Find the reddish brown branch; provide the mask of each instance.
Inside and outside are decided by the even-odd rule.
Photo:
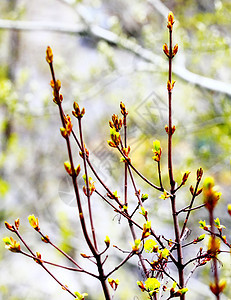
[[[93,239],[94,243],[94,248],[95,246],[96,251],[98,251],[97,246],[97,244],[95,230],[93,222],[92,212],[91,205],[91,198],[89,186],[89,180],[87,168],[86,157],[86,153],[84,145],[83,136],[82,130],[81,117],[78,118],[79,129],[80,139],[82,151],[83,160],[84,166],[84,170],[86,178],[86,185],[88,204],[88,209],[90,222],[92,234]]]

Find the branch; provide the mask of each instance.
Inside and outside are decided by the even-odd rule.
[[[33,260],[38,261],[39,264],[42,264],[43,263],[51,265],[57,267],[72,271],[78,272],[82,272],[87,274],[98,279],[98,276],[83,269],[74,268],[65,266],[59,264],[53,263],[49,261],[44,260],[29,254],[21,250],[20,253],[23,254],[23,255],[33,259]]]
[[[53,278],[56,282],[70,294],[75,298],[76,298],[76,295],[71,292],[69,288],[65,286],[50,272],[44,265],[42,261],[39,261],[39,265]],[[17,231],[15,227],[14,230],[14,231],[18,237],[31,254],[31,256],[33,259],[37,259],[37,257],[30,248],[24,240],[20,234],[18,230]]]
[[[27,31],[52,31],[67,34],[71,34],[86,35],[91,36],[100,40],[104,40],[109,43],[122,48],[134,54],[144,60],[155,65],[159,68],[166,72],[167,66],[165,59],[160,56],[155,54],[150,50],[144,48],[135,42],[119,36],[116,34],[97,25],[89,24],[86,26],[82,24],[71,24],[69,25],[56,22],[41,22],[19,21],[15,21],[4,19],[0,19],[0,29],[9,29]],[[212,79],[192,72],[187,69],[183,66],[175,64],[173,73],[182,79],[186,81],[196,85],[214,92],[219,92],[231,96],[231,87],[230,85],[219,80]],[[163,68],[164,65],[166,68]]]
[[[107,278],[122,266],[135,254],[134,252],[130,252],[126,258],[117,266],[111,271],[106,275],[106,279]]]
[[[151,182],[145,177],[136,169],[128,158],[129,157],[126,157],[121,149],[117,146],[117,150],[118,149],[120,153],[124,158],[128,164],[138,176],[142,178],[144,181],[155,189],[161,191],[163,191],[162,188],[157,186]]]
[[[50,238],[48,238],[39,230],[38,232],[46,242],[46,243],[50,244],[53,247],[63,255],[70,261],[80,269],[82,269],[73,258],[66,253],[58,247],[53,243],[51,242]]]
[[[186,287],[187,285],[189,280],[195,271],[200,265],[199,263],[197,264],[196,264],[190,272],[186,279],[185,284]]]
[[[90,222],[92,234],[93,239],[95,248],[97,251],[97,243],[96,239],[95,230],[93,222],[92,212],[91,203],[91,196],[89,184],[89,180],[87,167],[86,156],[87,156],[84,145],[83,136],[81,118],[83,117],[78,117],[79,132],[81,145],[82,151],[83,160],[84,166],[84,171],[86,178],[86,185],[88,204],[88,210]]]
[[[115,207],[112,203],[105,198],[99,191],[95,190],[95,193],[99,195],[103,200],[113,208],[114,208],[115,212],[116,212],[123,216],[129,221],[133,223],[136,227],[142,230],[144,228],[137,223],[130,217],[124,212]],[[158,241],[159,244],[162,248],[166,248],[165,247],[159,236],[157,236],[152,228],[150,230],[152,236]],[[177,261],[176,260],[172,254],[173,253],[169,253],[169,255],[175,265],[177,265]]]
[[[23,31],[49,31],[67,34],[84,34],[85,31],[87,27],[81,24],[68,24],[56,22],[52,22],[26,21],[16,21],[5,19],[0,19],[0,29],[5,29]]]

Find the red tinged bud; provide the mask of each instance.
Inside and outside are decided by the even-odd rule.
[[[172,58],[177,54],[178,50],[178,44],[176,44],[173,49],[172,52]]]
[[[202,193],[203,189],[204,188],[202,188],[198,190],[196,194],[196,196],[200,195]]]
[[[174,23],[174,16],[172,12],[170,11],[168,15],[168,21],[167,26],[171,31]]]
[[[218,284],[214,283],[210,283],[210,289],[214,295],[218,296],[221,292],[222,293],[226,286],[226,280],[220,280]]]
[[[220,199],[221,193],[217,192],[214,186],[214,179],[211,177],[207,177],[204,181],[203,190],[204,196],[204,200],[205,206],[210,212],[213,211],[213,210],[217,204],[218,200]]]
[[[47,235],[41,238],[41,240],[45,243],[49,243],[50,241],[49,236]]]
[[[163,46],[163,52],[167,55],[165,56],[169,57],[169,50],[167,45],[166,42]]]
[[[53,54],[52,50],[48,45],[46,52],[46,60],[50,65],[53,61]]]
[[[121,113],[124,117],[125,116],[128,114],[128,111],[127,111],[124,103],[122,102],[120,102],[120,105]]]
[[[9,230],[13,232],[15,232],[15,230],[12,225],[10,225],[6,220],[5,223],[5,227]]]
[[[84,106],[82,110],[80,110],[80,108],[77,102],[74,102],[73,105],[74,110],[72,112],[73,116],[74,116],[79,119],[80,119],[84,116],[85,112],[85,110]]]
[[[15,221],[15,226],[18,231],[20,223],[19,218],[18,217]]]
[[[194,189],[192,185],[190,187],[190,191],[193,196],[194,193]]]
[[[203,169],[201,168],[197,170],[197,181],[200,181],[202,177],[203,173]]]
[[[169,129],[167,125],[165,125],[165,130],[167,134],[169,133]]]
[[[231,204],[228,204],[227,207],[228,212],[231,217]]]
[[[175,84],[175,81],[174,81],[171,83],[168,79],[167,86],[167,90],[170,92],[173,88]]]
[[[175,125],[173,126],[172,127],[171,134],[173,135],[176,129]]]
[[[185,172],[182,179],[182,184],[183,186],[186,182],[190,173],[191,172]]]

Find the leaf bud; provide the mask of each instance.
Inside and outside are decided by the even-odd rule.
[[[137,281],[137,284],[139,288],[140,288],[143,293],[146,289],[142,281]]]
[[[20,221],[18,217],[15,221],[15,226],[17,230],[19,229]]]
[[[171,31],[174,23],[174,16],[172,12],[170,11],[168,15],[168,22],[167,26]]]
[[[80,253],[80,255],[84,258],[90,258],[90,256],[89,256],[84,253]]]
[[[177,54],[178,50],[178,44],[176,44],[173,49],[172,54],[172,58]]]
[[[166,55],[167,56],[169,57],[169,50],[167,45],[166,42],[163,46],[163,51]]]
[[[141,197],[141,201],[143,202],[148,199],[148,194],[142,194]]]
[[[197,181],[200,181],[202,177],[203,173],[203,169],[201,168],[197,170]]]
[[[3,241],[5,244],[5,248],[12,252],[15,252],[16,253],[21,251],[20,244],[21,243],[16,241],[11,237],[5,237],[4,239],[3,237]]]
[[[118,146],[120,142],[120,133],[116,131],[116,130],[115,128],[111,128],[110,131],[110,135],[112,140],[116,146]],[[118,122],[118,119],[117,120]]]
[[[48,235],[41,237],[41,240],[45,243],[49,243],[50,240]]]
[[[182,179],[182,184],[183,186],[186,182],[189,176],[190,172],[185,172]]]
[[[219,255],[220,251],[220,239],[216,237],[211,235],[209,240],[208,247],[208,253],[211,254],[216,257],[218,253]]]
[[[196,196],[200,195],[202,193],[203,189],[204,188],[202,188],[198,190],[196,194]]]
[[[72,171],[70,162],[69,161],[65,161],[64,164],[65,169],[67,173],[71,176],[72,175]]]
[[[36,252],[36,258],[34,258],[34,261],[39,264],[42,264],[41,257],[41,253],[40,252]]]
[[[226,280],[222,279],[223,280],[220,280],[218,284],[214,283],[210,283],[210,289],[214,295],[218,296],[221,292],[222,293],[226,286]]]
[[[167,90],[170,92],[173,88],[175,84],[175,81],[172,81],[172,84],[168,79],[167,86]]]
[[[86,293],[82,293],[82,294],[78,292],[74,292],[74,293],[77,297],[78,300],[85,300],[85,296],[86,297],[89,295]]]
[[[53,53],[51,48],[49,47],[51,46],[48,46],[46,52],[46,60],[50,65],[53,61]]]
[[[140,239],[136,239],[134,242],[134,245],[132,245],[132,250],[135,252],[137,252],[139,249],[141,245],[141,240]]]
[[[60,90],[61,86],[61,81],[59,80],[58,79],[55,83],[54,87],[58,92]]]
[[[3,222],[5,223],[5,227],[9,230],[13,232],[15,232],[15,230],[12,225],[10,225],[7,221]]]
[[[120,102],[120,105],[121,113],[124,117],[125,116],[128,114],[128,111],[127,111],[124,103],[122,102]]]
[[[81,111],[81,116],[82,118],[85,113],[85,108],[83,107]]]
[[[196,244],[201,241],[205,238],[205,234],[203,234],[201,235],[195,239],[194,238],[193,244]]]
[[[39,223],[38,218],[37,218],[33,215],[29,215],[28,218],[30,225],[37,231],[39,231],[40,230],[39,225]]]
[[[119,284],[119,280],[117,279],[115,280],[111,278],[108,278],[108,282],[114,291],[116,291],[117,288]]]
[[[75,169],[75,173],[77,177],[78,176],[80,172],[81,169],[79,164]]]
[[[188,288],[184,288],[180,289],[174,293],[174,297],[178,297],[184,295],[188,290]]]
[[[52,80],[50,81],[50,85],[54,90],[54,85],[55,87],[54,82],[53,80]]]
[[[130,149],[131,149],[129,145],[127,148],[123,148],[122,151],[124,155],[128,157],[129,153],[130,153]]]
[[[121,118],[120,117],[118,124],[118,130],[120,130],[122,128],[123,122]]]
[[[60,131],[61,135],[65,138],[67,137],[67,133],[65,128],[61,127],[60,126]]]
[[[80,109],[78,103],[75,101],[74,100],[73,106],[74,110],[78,113],[80,113]]]
[[[194,193],[194,189],[192,185],[190,187],[190,191],[193,196]]]
[[[115,143],[110,140],[107,141],[107,142],[110,147],[116,148],[117,146],[114,144]]]
[[[154,161],[159,162],[161,158],[162,148],[160,146],[160,141],[158,140],[154,141],[153,144],[154,149],[152,149],[152,150],[154,154],[154,156],[152,157]]]
[[[112,116],[112,120],[114,124],[117,122],[118,122],[118,115],[114,114]]]
[[[84,185],[83,187],[83,191],[86,196],[88,196],[87,193],[86,187]]]
[[[104,241],[107,247],[111,246],[110,245],[110,239],[107,235]]]
[[[81,111],[80,108],[77,102],[74,102],[73,105],[74,111],[73,109],[72,114],[77,118],[82,118],[85,113],[85,109],[84,107]]]
[[[175,125],[172,126],[171,134],[173,135],[176,129]]]
[[[65,127],[66,135],[68,135],[68,137],[71,133],[73,126],[72,122],[71,121],[71,117],[67,114],[65,118],[64,117],[65,123]],[[62,130],[61,133],[62,135]]]
[[[207,177],[204,181],[203,189],[204,195],[204,200],[205,206],[210,212],[213,211],[213,210],[217,204],[218,200],[220,199],[221,193],[217,192],[215,188],[214,187],[214,179],[211,177]]]
[[[231,216],[231,203],[227,205],[227,209],[230,216]]]
[[[144,216],[146,218],[147,218],[148,212],[149,211],[145,210],[145,209],[142,205],[140,214]]]
[[[110,120],[109,121],[109,126],[112,128],[114,128],[113,122]]]

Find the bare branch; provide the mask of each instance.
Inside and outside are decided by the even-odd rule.
[[[68,25],[55,22],[41,22],[19,21],[15,21],[3,19],[0,19],[0,29],[10,29],[26,31],[51,31],[69,34],[87,35],[91,36],[100,40],[104,40],[109,43],[122,48],[134,54],[144,60],[155,65],[165,72],[167,69],[167,65],[165,59],[160,56],[155,54],[150,50],[144,48],[135,42],[125,38],[121,37],[114,33],[99,26],[93,24],[89,24],[86,26],[82,24],[72,24]],[[174,64],[174,69],[173,73],[182,79],[198,86],[209,90],[215,92],[219,92],[231,96],[231,86],[228,84],[221,81],[209,78],[192,72],[187,69],[183,66],[180,65]]]

